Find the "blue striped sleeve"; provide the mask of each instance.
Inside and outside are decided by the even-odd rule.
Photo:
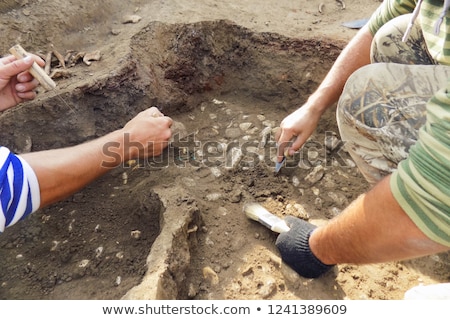
[[[19,156],[12,153],[8,148],[0,146],[0,223],[0,234],[7,227],[14,224],[39,208],[40,204],[40,193],[38,180],[33,170],[26,161]]]

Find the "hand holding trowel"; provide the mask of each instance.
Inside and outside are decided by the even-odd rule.
[[[243,210],[248,218],[259,222],[271,230],[279,234],[275,243],[280,253],[282,260],[300,275],[307,278],[316,278],[327,272],[328,270],[332,269],[334,265],[329,265],[325,264],[317,258],[311,250],[309,243],[309,238],[312,232],[318,227],[310,223],[299,218],[291,216],[287,216],[285,220],[274,215],[257,203],[249,203],[244,205]]]
[[[271,213],[266,209],[262,206],[257,203],[248,203],[244,205],[243,210],[247,217],[251,219],[259,222],[266,227],[271,230],[278,233],[286,232],[290,230],[289,226],[288,226],[284,220],[278,217]]]
[[[277,143],[277,152],[278,156],[282,155],[282,160],[278,162],[279,161],[276,161],[275,168],[275,173],[278,173],[282,167],[285,163],[288,158],[292,158],[293,157],[289,155],[289,149],[294,141],[295,141],[296,137],[293,137],[289,142],[280,144]]]

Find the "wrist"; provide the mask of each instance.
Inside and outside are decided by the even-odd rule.
[[[320,88],[309,96],[305,104],[305,106],[309,109],[311,113],[316,115],[320,117],[321,115],[337,102],[339,96],[335,96],[334,92],[327,92],[331,90],[328,88]]]
[[[133,148],[127,147],[126,133],[122,129],[111,132],[101,138],[97,141],[101,144],[103,157],[103,161],[102,166],[111,168],[115,167],[128,160],[133,159],[134,155],[137,151],[133,152]]]
[[[319,239],[322,237],[320,237],[321,229],[319,228],[320,229],[316,229],[310,234],[309,241],[309,246],[311,251],[318,260],[327,265],[334,265],[337,263],[336,262],[330,254],[332,254],[332,250],[326,250],[326,251],[322,249],[324,247],[320,244],[323,244],[323,240]]]

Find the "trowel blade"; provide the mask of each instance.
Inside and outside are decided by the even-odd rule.
[[[367,23],[369,19],[358,19],[360,20],[355,20],[342,23],[342,26],[353,29],[360,29]]]
[[[267,228],[275,232],[280,233],[289,231],[290,229],[284,220],[276,216],[270,212],[261,205],[257,203],[246,203],[243,207],[243,211],[246,215],[249,218],[260,223]]]
[[[284,164],[286,160],[286,156],[285,158],[284,156],[281,162],[277,162],[275,166],[275,173],[278,173],[279,172],[281,168]]]

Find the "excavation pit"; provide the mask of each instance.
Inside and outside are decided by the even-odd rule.
[[[1,143],[18,153],[71,146],[103,135],[122,126],[140,111],[153,105],[186,127],[187,135],[177,136],[160,158],[132,161],[116,168],[71,197],[35,213],[7,230],[0,238],[0,255],[2,259],[0,298],[6,299],[342,299],[348,297],[350,283],[336,279],[337,270],[318,281],[305,285],[303,280],[282,264],[274,243],[277,235],[257,223],[246,218],[241,209],[246,201],[258,201],[278,216],[297,215],[320,224],[335,216],[355,197],[367,189],[367,185],[344,150],[331,150],[324,142],[331,137],[339,138],[333,111],[326,113],[314,134],[302,150],[278,174],[274,174],[274,131],[284,117],[301,105],[321,81],[342,48],[342,44],[321,40],[288,38],[274,33],[257,33],[225,20],[184,24],[168,24],[153,22],[141,28],[129,40],[115,46],[98,47],[103,57],[89,66],[77,65],[70,69],[70,77],[57,79],[57,90],[40,94],[39,98],[1,114]]]

